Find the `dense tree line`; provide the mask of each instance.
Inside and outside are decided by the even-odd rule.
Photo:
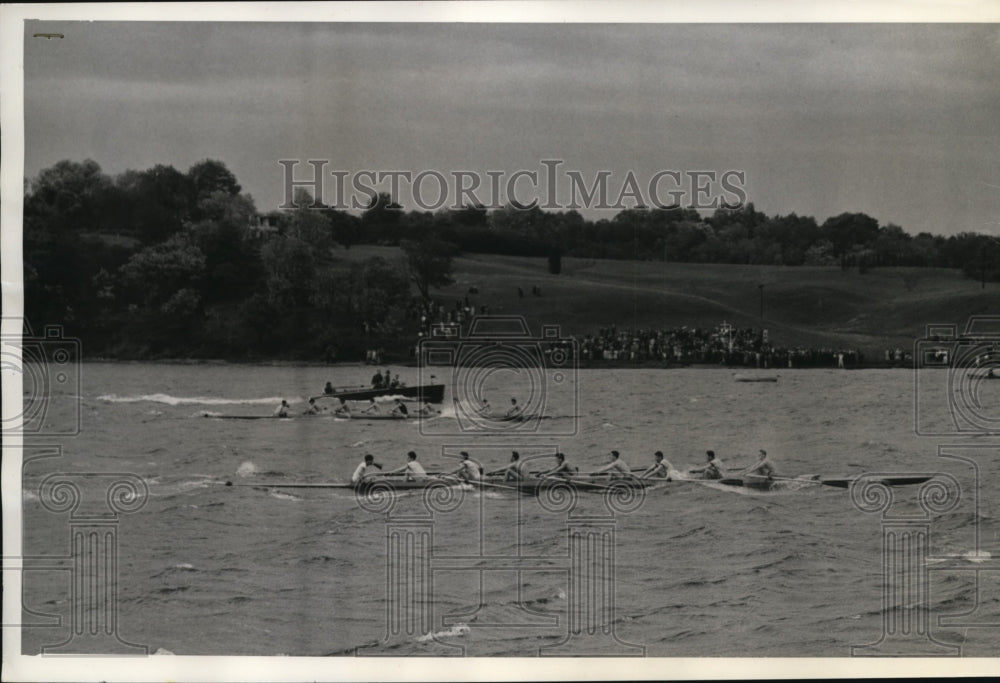
[[[434,212],[406,211],[386,194],[379,194],[359,216],[319,205],[303,192],[296,197],[297,209],[261,214],[222,161],[204,160],[185,172],[163,165],[110,177],[92,160],[81,162],[62,161],[38,174],[26,187],[24,210],[25,303],[28,320],[64,323],[68,333],[83,338],[87,354],[123,357],[189,356],[322,358],[357,359],[372,345],[402,351],[412,347],[420,299],[429,300],[432,289],[450,284],[451,258],[461,251],[547,257],[550,271],[558,274],[562,256],[691,262],[785,265],[826,265],[863,270],[883,266],[930,266],[956,268],[982,281],[1000,279],[1000,249],[995,238],[968,232],[946,237],[924,233],[914,236],[862,213],[842,213],[819,224],[813,217],[765,215],[750,205],[705,216],[691,209],[627,209],[610,219],[588,220],[575,211],[506,208],[490,211],[480,206]],[[357,262],[338,258],[338,251],[359,244],[400,245],[407,267],[378,258]]]

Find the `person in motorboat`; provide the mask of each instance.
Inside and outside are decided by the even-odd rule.
[[[366,454],[364,457],[363,462],[358,465],[351,478],[351,483],[357,485],[360,481],[366,477],[377,473],[370,471],[373,467],[381,470],[382,466],[374,461],[374,456],[370,454]]]
[[[609,455],[609,462],[605,465],[590,474],[600,474],[605,472],[609,472],[613,478],[632,477],[631,470],[628,466],[621,458],[618,450],[612,450]]]
[[[383,383],[382,378],[382,374],[377,370],[373,375],[370,381],[372,389],[381,389]]]
[[[427,473],[419,462],[417,462],[417,455],[415,451],[409,451],[407,455],[407,463],[403,466],[397,469],[384,473],[387,475],[405,473],[405,481],[411,481],[423,480],[427,478]]]
[[[330,395],[335,393],[335,389],[330,381],[328,381],[325,386],[324,389],[324,394],[326,395]]]

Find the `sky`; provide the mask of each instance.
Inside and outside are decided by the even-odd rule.
[[[29,21],[25,26],[25,175],[29,178],[62,159],[95,159],[109,175],[166,163],[184,171],[206,157],[226,162],[262,213],[279,207],[286,192],[282,159],[299,159],[297,178],[310,178],[308,159],[328,160],[324,171],[437,171],[450,180],[454,171],[467,170],[485,177],[478,198],[503,202],[488,192],[485,171],[533,170],[545,179],[543,160],[560,160],[556,200],[568,200],[565,171],[577,171],[589,186],[598,171],[610,171],[611,198],[630,171],[648,196],[648,182],[659,171],[740,172],[746,198],[764,213],[811,215],[819,221],[844,212],[863,212],[912,233],[1000,232],[1000,24],[681,24],[253,23]],[[660,190],[683,189],[686,203],[694,191],[683,174],[680,184],[662,183]],[[580,209],[589,218],[613,217],[617,209]],[[437,197],[436,181],[422,185],[424,202]],[[324,176],[324,200],[332,204],[333,176]],[[31,38],[35,32],[62,32],[63,39]],[[417,209],[411,194],[399,193],[405,209]]]

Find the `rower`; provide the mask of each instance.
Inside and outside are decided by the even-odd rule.
[[[408,417],[408,410],[406,406],[401,399],[396,399],[396,405],[392,411],[391,415],[406,418]]]
[[[565,456],[562,452],[557,452],[555,455],[557,462],[556,466],[549,470],[543,472],[538,476],[545,477],[554,476],[567,477],[572,476],[577,471],[566,463]]]
[[[654,453],[654,464],[638,476],[641,478],[664,478],[668,481],[672,480],[670,476],[670,471],[672,467],[669,462],[664,460],[664,456],[661,450]]]
[[[303,413],[303,415],[315,415],[320,413],[320,409],[316,402],[315,398],[309,398],[309,404]]]
[[[277,407],[273,414],[274,417],[284,418],[288,417],[288,414],[290,406],[285,399],[282,398],[281,405]]]
[[[421,415],[428,416],[432,416],[437,415],[441,412],[432,407],[429,402],[425,401],[423,406],[416,412]]]
[[[697,473],[701,473],[703,479],[707,479],[716,480],[724,478],[725,474],[725,469],[722,463],[715,455],[713,450],[706,451],[707,463],[705,467],[693,470],[692,471]]]
[[[331,395],[335,393],[335,390],[331,382],[328,381],[325,386],[324,389],[324,394],[327,395]]]
[[[487,399],[485,397],[481,399],[481,405],[477,409],[478,413],[483,416],[489,417],[492,409]]]
[[[520,462],[520,457],[518,451],[512,451],[509,464],[497,470],[487,473],[487,476],[497,476],[503,473],[505,481],[516,481],[524,478],[524,463]]]
[[[505,419],[512,419],[517,417],[522,413],[522,408],[518,406],[516,398],[511,397],[511,407],[505,414]]]
[[[468,481],[477,480],[481,479],[482,473],[480,466],[470,459],[469,453],[463,450],[460,454],[462,457],[462,461],[459,467],[454,471],[447,473],[447,476],[456,476],[461,479]]]
[[[339,400],[339,404],[334,410],[334,415],[345,416],[350,417],[351,413],[350,407],[346,402],[344,398],[340,397]]]
[[[631,471],[627,464],[620,458],[620,453],[616,450],[612,450],[609,455],[609,462],[604,466],[591,473],[592,474],[599,474],[605,472],[610,472],[612,477],[616,478],[625,477],[631,477]]]
[[[374,397],[369,400],[369,406],[362,411],[363,414],[371,413],[378,414],[379,410]]]
[[[407,455],[407,463],[398,469],[386,472],[386,476],[405,472],[405,481],[411,481],[422,480],[427,478],[427,473],[419,462],[417,462],[417,455],[415,451],[409,451]]]
[[[769,478],[773,478],[777,471],[768,457],[766,450],[760,448],[758,461],[742,472],[745,474],[758,474]]]
[[[374,456],[370,454],[366,454],[362,463],[359,464],[351,478],[351,483],[356,485],[364,478],[372,473],[368,470],[374,467],[380,470],[383,469],[381,465],[374,462]]]

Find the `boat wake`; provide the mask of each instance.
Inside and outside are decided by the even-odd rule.
[[[280,403],[284,397],[243,398],[197,397],[182,397],[172,396],[168,394],[157,393],[131,396],[119,396],[115,394],[106,394],[98,396],[97,400],[113,403],[126,403],[147,402],[160,403],[174,406],[181,405],[236,405],[240,404],[249,405],[275,405]],[[301,399],[285,399],[292,403],[301,402]]]

